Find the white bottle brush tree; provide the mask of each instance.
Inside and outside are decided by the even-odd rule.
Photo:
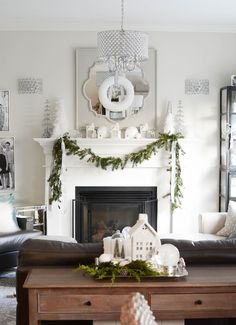
[[[167,105],[167,109],[165,118],[164,123],[164,127],[163,129],[164,133],[168,133],[173,134],[174,132],[174,122],[172,110],[172,103],[170,100]]]
[[[56,137],[56,138],[61,136],[68,131],[68,122],[65,110],[64,100],[60,98],[56,98],[58,99],[55,99],[54,104],[52,109],[52,113],[53,127],[52,137]]]

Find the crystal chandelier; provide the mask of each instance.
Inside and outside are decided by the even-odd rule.
[[[125,73],[134,70],[136,66],[140,67],[140,63],[148,59],[148,34],[143,32],[138,31],[124,30],[123,26],[124,20],[124,0],[121,0],[121,30],[111,30],[99,32],[97,41],[98,49],[98,61],[102,63],[106,63],[108,66],[110,71],[118,73]]]

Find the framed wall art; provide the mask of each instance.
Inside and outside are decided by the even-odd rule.
[[[0,131],[9,131],[9,91],[7,90],[0,90]]]
[[[14,152],[14,137],[4,137],[6,138],[1,137],[0,140],[0,191],[13,190],[15,189],[15,171]]]

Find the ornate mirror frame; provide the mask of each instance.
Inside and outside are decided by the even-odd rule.
[[[119,122],[121,127],[132,126],[137,126],[144,123],[148,123],[149,127],[155,129],[156,127],[156,49],[149,49],[149,60],[141,65],[144,78],[149,83],[149,92],[144,101],[144,106],[137,114],[131,115],[122,120],[113,120],[112,122],[107,119],[105,115],[98,114],[92,109],[88,97],[84,94],[84,89],[88,83],[90,76],[91,68],[93,67],[96,60],[97,50],[96,48],[77,48],[76,51],[76,128],[79,129],[86,124],[94,123],[98,126],[105,125],[110,125],[114,122]]]

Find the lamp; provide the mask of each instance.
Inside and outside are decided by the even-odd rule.
[[[115,72],[125,72],[134,70],[137,65],[138,67],[140,63],[148,59],[148,34],[143,32],[138,31],[124,30],[123,26],[124,20],[124,0],[121,0],[121,30],[110,30],[99,32],[97,41],[98,47],[98,61],[108,64],[109,70]]]
[[[114,76],[104,80],[99,89],[99,99],[103,106],[110,111],[117,112],[123,111],[129,108],[132,104],[134,97],[134,91],[132,83],[122,75],[127,72],[131,71],[140,66],[140,63],[148,59],[148,34],[138,31],[125,31],[123,27],[124,17],[124,0],[121,0],[121,30],[111,30],[103,31],[98,33],[98,62],[107,64],[110,71],[114,73]]]

